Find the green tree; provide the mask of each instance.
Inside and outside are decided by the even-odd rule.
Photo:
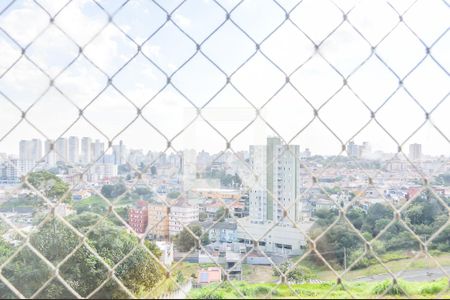
[[[218,208],[216,212],[214,217],[214,221],[220,220],[220,222],[226,221],[225,220],[225,219],[230,217],[229,209],[223,206],[219,208]]]
[[[127,164],[122,164],[118,166],[118,173],[119,175],[126,174],[129,172],[131,172],[131,169],[129,165]]]
[[[313,227],[314,228],[327,226],[334,222],[334,221],[337,217],[338,214],[336,209],[332,209],[322,208],[321,209],[317,209],[314,214],[317,219]]]
[[[152,165],[150,169],[151,173],[152,176],[156,176],[157,174],[157,170],[156,166]]]
[[[180,196],[180,192],[174,191],[170,192],[167,194],[167,197],[171,199],[175,199],[179,197]]]
[[[139,198],[148,201],[152,200],[153,196],[153,191],[146,187],[136,187],[134,190],[134,194]]]
[[[365,231],[371,232],[372,236],[376,236],[382,228],[380,228],[380,224],[386,224],[393,219],[393,212],[387,206],[380,203],[375,203],[368,208],[367,215],[363,228],[364,232]],[[383,219],[385,221],[379,221]],[[376,226],[378,221],[378,227]]]
[[[87,235],[87,242],[109,266],[113,267],[123,259],[126,255],[130,254],[128,258],[115,267],[115,274],[129,290],[137,295],[153,288],[159,281],[164,279],[162,268],[139,242],[136,237],[128,233],[126,229],[116,226],[108,220],[103,220]],[[107,268],[85,246],[81,246],[73,254],[60,268],[60,274],[79,294],[85,297],[101,284],[107,277]],[[77,235],[65,225],[56,219],[50,219],[30,237],[31,244],[51,262],[56,265],[68,256],[81,241]],[[45,264],[30,251],[22,251],[19,257],[7,265],[4,270],[5,276],[20,287],[25,296],[30,297],[49,277],[50,272]],[[83,232],[87,232],[89,227],[98,221],[100,216],[90,213],[67,218],[74,227]],[[125,296],[121,288],[109,282],[96,294],[94,298],[121,298]],[[49,287],[39,294],[39,298],[55,298],[66,297],[67,289],[53,281]],[[161,254],[160,250],[148,241],[143,244],[158,258]],[[7,293],[0,286],[0,294]]]
[[[103,196],[109,199],[111,199],[116,198],[125,193],[127,189],[126,188],[125,184],[121,183],[116,183],[118,184],[109,185],[111,184],[104,185],[102,186],[101,193]]]
[[[287,261],[278,266],[279,270],[285,275],[288,281],[296,283],[301,283],[311,279],[315,277],[314,273],[308,267],[297,264],[296,266]],[[274,276],[280,276],[281,274],[277,269],[273,267],[273,272]]]
[[[175,281],[179,284],[183,284],[186,280],[182,272],[181,271],[177,271],[175,275]]]
[[[200,212],[199,215],[199,220],[200,222],[204,222],[207,218],[207,214],[204,212]]]
[[[348,211],[347,216],[355,228],[360,229],[364,223],[366,216],[366,214],[363,209],[362,209],[358,207],[353,207]]]
[[[72,198],[71,193],[68,193],[70,186],[62,180],[62,179],[55,175],[49,172],[45,171],[36,171],[38,172],[33,172],[28,175],[27,182],[41,193],[50,200],[59,201],[64,195],[63,202],[71,202]],[[23,184],[24,188],[30,188],[25,182]]]
[[[176,236],[175,241],[175,245],[179,251],[184,252],[189,251],[194,248],[199,249],[199,245],[198,238],[199,238],[202,245],[209,244],[209,237],[206,232],[202,237],[203,231],[201,226],[197,224],[192,224],[187,227],[192,231],[195,237],[185,228]]]

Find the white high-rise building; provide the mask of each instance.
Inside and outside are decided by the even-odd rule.
[[[48,166],[52,167],[56,165],[56,154],[55,154],[53,141],[49,140],[46,140],[45,143],[45,160]]]
[[[37,161],[41,160],[43,155],[42,152],[42,141],[39,139],[32,139],[31,143],[32,145],[32,159],[33,161]]]
[[[372,149],[370,143],[366,141],[367,142],[363,142],[361,150],[361,153],[362,157],[367,158],[372,153]]]
[[[91,138],[87,137],[83,137],[81,141],[81,158],[80,160],[82,164],[86,164],[85,165],[90,163],[92,159],[91,152],[91,146],[92,142]]]
[[[145,160],[145,156],[142,150],[138,149],[131,149],[129,154],[128,161],[132,164],[137,165],[141,162]]]
[[[19,143],[19,159],[22,160],[35,161],[35,162],[39,161],[42,157],[42,144],[41,140],[37,139],[34,139],[30,140],[21,140]]]
[[[267,140],[267,145],[250,146],[250,162],[253,173],[258,176],[257,180],[250,193],[250,205],[249,209],[250,219],[257,222],[276,221],[283,220],[282,223],[289,223],[289,220],[284,219],[284,214],[285,210],[290,219],[294,221],[299,221],[300,201],[299,199],[301,183],[300,176],[300,149],[298,145],[284,145],[278,137],[269,137]]]
[[[125,164],[126,162],[127,156],[127,152],[126,147],[123,142],[124,141],[121,141],[120,140],[119,145],[114,145],[112,146],[113,150],[114,164],[119,165]]]
[[[197,156],[196,151],[191,149],[192,150],[184,150],[182,154],[182,164],[183,186],[185,191],[186,191],[192,188],[194,184],[196,177],[197,170],[196,165],[196,158]]]
[[[422,145],[420,144],[415,143],[409,145],[409,157],[412,161],[416,161],[421,159],[422,155]]]
[[[360,158],[362,153],[362,148],[361,146],[356,144],[352,141],[351,140],[347,146],[347,154],[349,157],[356,158]]]
[[[71,163],[79,163],[79,153],[80,149],[79,138],[74,136],[70,136],[68,140],[68,162]]]
[[[101,163],[103,162],[104,148],[104,143],[100,142],[101,141],[97,139],[93,144],[92,142],[91,148],[92,152],[91,153],[91,160],[95,162],[96,163]]]
[[[54,147],[57,163],[58,161],[67,162],[68,160],[68,148],[67,139],[62,137],[57,139],[54,145]]]
[[[296,145],[284,145],[278,137],[268,137],[266,145],[250,146],[249,159],[252,169],[252,173],[257,176],[254,182],[249,183],[252,187],[249,196],[249,217],[241,219],[245,230],[240,230],[238,225],[237,235],[238,241],[245,244],[254,244],[253,237],[265,236],[259,242],[259,247],[268,253],[291,254],[298,255],[307,245],[306,238],[293,226],[292,221],[307,231],[311,223],[301,218],[302,204],[300,197],[300,192],[302,184],[300,173],[300,147]],[[266,234],[269,229],[271,234]],[[278,224],[273,226],[274,221]]]

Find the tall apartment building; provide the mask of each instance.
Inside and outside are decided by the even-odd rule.
[[[365,141],[366,142],[363,142],[362,146],[362,150],[361,150],[363,158],[364,157],[366,157],[372,153],[372,148],[369,142]]]
[[[49,140],[46,140],[45,143],[45,161],[48,166],[52,167],[56,165],[56,155],[54,150],[54,145],[53,141]]]
[[[302,204],[300,197],[300,192],[302,184],[302,179],[300,175],[300,147],[296,145],[285,145],[278,137],[268,137],[266,145],[250,145],[249,158],[253,174],[257,175],[255,182],[251,183],[252,187],[249,193],[249,216],[242,218],[240,222],[246,230],[242,230],[238,225],[236,236],[239,242],[245,244],[253,244],[253,237],[264,236],[258,245],[268,253],[291,254],[298,255],[306,245],[306,238],[292,225],[291,219],[307,231],[309,224],[301,218]],[[272,226],[274,222],[278,222],[276,226]],[[270,234],[265,233],[270,229]],[[284,218],[285,214],[290,218]]]
[[[68,140],[68,162],[71,163],[79,163],[79,153],[80,149],[79,138],[74,136],[70,136]]]
[[[101,141],[97,139],[94,143],[91,144],[91,153],[92,161],[96,162],[97,163],[102,163],[103,161],[103,156],[105,151],[104,147],[104,143],[100,142]]]
[[[362,154],[362,148],[361,146],[354,143],[354,141],[350,141],[347,146],[346,148],[348,156],[354,158],[360,158]]]
[[[113,155],[114,161],[113,163],[117,165],[121,165],[126,163],[127,153],[126,147],[123,142],[122,140],[121,142],[120,140],[119,145],[113,145],[112,147],[113,151]]]
[[[284,208],[292,220],[297,221],[299,217],[300,205],[299,198],[301,181],[300,176],[300,149],[298,145],[284,145],[278,137],[269,137],[267,140],[267,145],[254,145],[250,146],[250,162],[253,173],[257,175],[258,179],[252,189],[249,196],[250,202],[249,212],[250,220],[263,223],[267,221],[276,221],[283,220],[284,216]]]
[[[60,137],[62,138],[58,138],[54,144],[54,149],[56,157],[56,161],[59,162],[57,161],[67,162],[68,160],[68,145],[67,140],[68,139]]]
[[[196,179],[197,169],[196,161],[197,155],[195,150],[184,150],[182,154],[182,165],[181,163],[182,169],[181,174],[183,174],[183,182],[184,190],[186,191],[192,188]]]
[[[92,159],[91,152],[91,146],[92,142],[91,138],[87,137],[83,137],[81,140],[81,156],[80,160],[82,164],[86,164],[85,165],[90,163]]]
[[[31,140],[21,140],[19,143],[19,158],[20,160],[35,161],[39,161],[42,157],[42,144],[41,140],[37,139],[33,139]]]
[[[410,160],[415,161],[420,160],[422,156],[422,145],[420,144],[415,143],[409,145],[409,156]]]

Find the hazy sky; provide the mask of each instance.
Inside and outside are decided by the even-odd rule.
[[[155,33],[167,19],[166,13],[150,0],[130,1],[112,18],[116,25],[138,44],[144,43],[139,54],[136,44],[110,23],[97,37],[96,33],[108,22],[108,16],[91,0],[72,1],[53,20],[66,34],[54,26],[48,27],[50,16],[31,0],[17,1],[3,12],[8,1],[0,1],[0,142],[0,152],[17,153],[19,139],[46,138],[24,121],[8,135],[9,130],[21,119],[21,112],[3,97],[8,98],[24,111],[33,105],[27,113],[27,119],[48,137],[54,139],[62,134],[103,138],[99,130],[111,139],[137,117],[137,109],[152,99],[132,125],[119,136],[129,147],[157,150],[165,149],[166,141],[149,123],[171,140],[193,120],[193,124],[172,142],[176,150],[190,148],[218,151],[225,148],[225,139],[198,116],[195,106],[202,107],[211,100],[202,110],[203,117],[229,140],[243,130],[231,143],[235,150],[248,149],[248,144],[262,144],[267,135],[279,134],[287,141],[310,148],[313,153],[334,154],[370,120],[370,110],[376,111],[375,118],[402,144],[425,120],[425,111],[431,112],[441,100],[441,105],[430,114],[430,119],[441,130],[440,134],[429,122],[406,143],[422,142],[424,153],[450,155],[450,102],[448,95],[450,88],[450,35],[448,31],[450,20],[449,3],[443,0],[347,1],[305,0],[296,7],[297,1],[277,0],[289,13],[290,18],[267,39],[268,35],[286,19],[286,12],[272,0],[246,0],[230,13],[231,18],[246,34],[230,21],[211,34],[224,21],[227,13],[212,0],[188,0],[173,13],[171,20]],[[353,139],[358,143],[369,141],[374,149],[395,153],[397,147],[394,141],[373,121]],[[67,1],[37,0],[53,17]],[[347,18],[367,40],[363,39],[346,21],[327,39],[323,41],[343,20],[343,12],[351,10]],[[111,14],[125,1],[104,1],[98,1]],[[174,10],[181,1],[159,0],[159,5],[168,11]],[[229,12],[239,1],[224,0],[218,2]],[[318,117],[339,137],[341,142],[315,117],[311,105],[318,109]],[[78,108],[83,108],[91,102],[83,114],[97,129],[83,119],[78,119]],[[26,54],[36,65],[21,55],[21,48],[27,46]],[[49,79],[39,68],[56,80],[49,90]],[[113,76],[112,82],[119,91],[107,84],[107,76]],[[347,78],[349,87],[343,87],[343,76]],[[396,11],[403,16],[404,23],[400,23]],[[167,75],[171,76],[171,85],[166,86]],[[260,110],[261,119],[249,101]],[[395,92],[382,109],[376,110]],[[78,56],[79,46],[83,46],[83,55]],[[174,23],[184,30],[190,38],[181,32]],[[226,76],[230,76],[231,84],[226,85]],[[134,55],[133,60],[115,74]],[[18,59],[17,65],[4,73]],[[359,69],[353,72],[366,59],[366,63]],[[425,50],[431,46],[430,57]],[[256,51],[256,43],[260,44],[260,51]],[[316,52],[314,43],[321,45]],[[399,80],[403,80],[403,87],[399,87]],[[195,44],[201,44],[199,52]],[[422,59],[422,63],[411,72]],[[70,64],[62,74],[56,76]],[[310,125],[298,134],[311,121]]]

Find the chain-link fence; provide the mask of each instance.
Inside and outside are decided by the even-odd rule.
[[[448,297],[450,224],[449,216],[450,186],[448,101],[449,89],[449,4],[446,0],[385,1],[189,0],[180,1],[15,0],[0,2],[0,233],[0,298],[247,298]]]

